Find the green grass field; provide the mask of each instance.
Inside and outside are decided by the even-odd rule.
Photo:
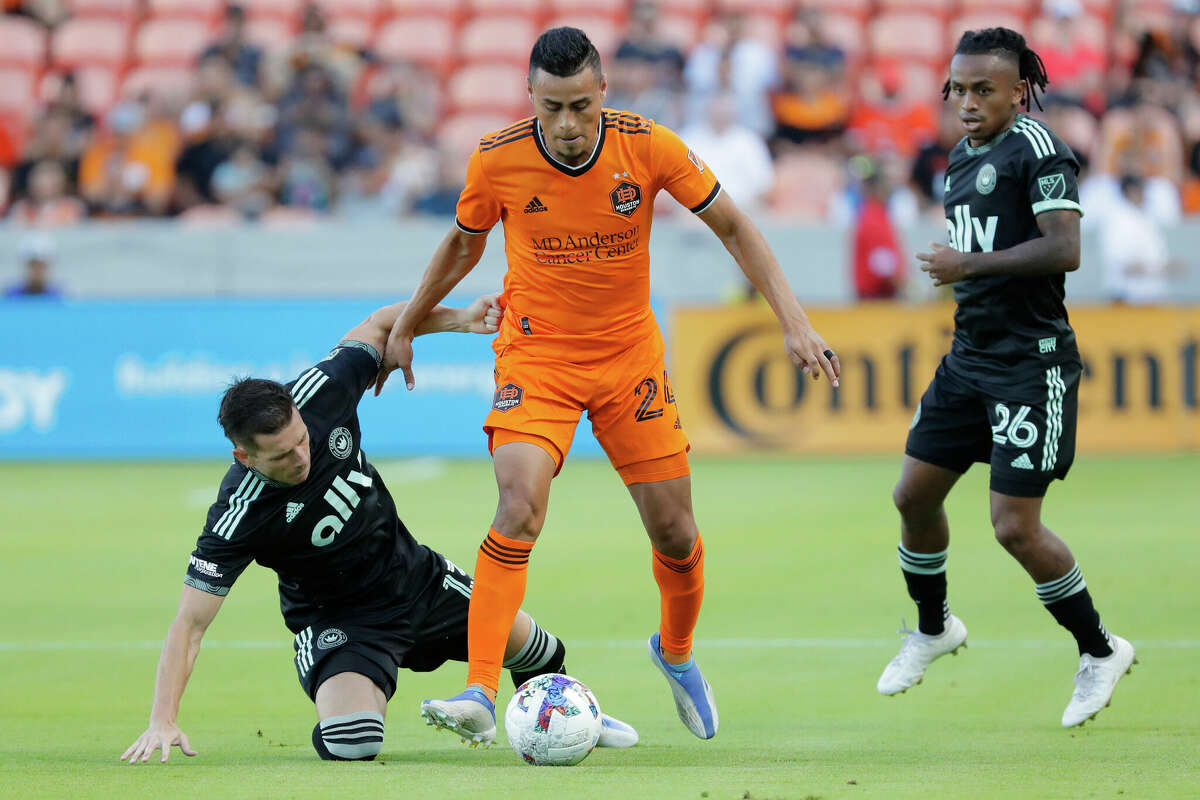
[[[951,496],[950,602],[972,631],[967,651],[935,663],[922,686],[894,699],[876,695],[874,681],[901,641],[894,633],[902,613],[916,623],[896,562],[897,520],[889,499],[899,459],[697,459],[693,465],[697,515],[707,546],[707,592],[696,651],[720,703],[722,731],[711,743],[694,739],[677,721],[665,682],[648,662],[644,642],[658,620],[647,542],[622,484],[606,463],[572,460],[555,483],[547,526],[532,559],[525,607],[569,644],[568,668],[591,685],[605,709],[637,726],[643,742],[631,751],[597,751],[579,767],[555,770],[526,767],[501,740],[490,751],[473,751],[423,725],[416,712],[420,698],[457,692],[466,666],[452,663],[432,675],[401,674],[380,760],[365,764],[320,763],[308,743],[316,714],[295,679],[289,635],[281,624],[272,573],[253,565],[230,595],[208,635],[182,707],[180,723],[201,755],[130,768],[117,758],[146,725],[159,644],[174,613],[186,561],[224,464],[41,464],[0,466],[6,521],[0,547],[4,600],[0,623],[0,793],[6,798],[586,797],[615,798],[1200,797],[1200,593],[1198,589],[1200,456],[1083,458],[1048,498],[1046,521],[1072,545],[1106,625],[1135,642],[1141,662],[1119,687],[1112,706],[1081,730],[1058,727],[1077,661],[1073,643],[1037,603],[1030,580],[991,538],[984,469],[976,467]],[[489,462],[380,463],[404,518],[417,537],[468,569],[494,509],[495,491]]]

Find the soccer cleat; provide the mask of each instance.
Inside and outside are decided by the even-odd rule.
[[[632,747],[638,743],[639,739],[637,731],[631,726],[606,714],[601,713],[602,728],[596,746],[614,748],[625,748]]]
[[[694,660],[690,660],[684,669],[668,664],[662,657],[659,645],[661,634],[655,633],[649,638],[648,648],[652,661],[667,679],[672,691],[679,718],[692,733],[702,739],[712,739],[716,734],[720,725],[714,696],[710,686],[704,678]]]
[[[899,633],[907,636],[897,656],[888,663],[877,683],[877,689],[881,694],[890,695],[901,693],[920,683],[927,668],[937,658],[948,653],[956,654],[959,649],[966,646],[967,630],[961,620],[951,614],[946,621],[944,631],[938,635],[928,635],[902,627]]]
[[[487,748],[494,742],[496,731],[494,703],[479,689],[471,688],[447,700],[428,699],[421,703],[420,712],[427,724],[438,729],[447,729],[458,734],[463,742],[474,748],[481,746]]]
[[[1126,639],[1110,634],[1113,652],[1110,656],[1098,658],[1086,653],[1080,655],[1080,666],[1074,678],[1075,689],[1071,699],[1062,716],[1062,727],[1081,726],[1109,705],[1116,685],[1122,676],[1129,673],[1137,661],[1134,647]]]

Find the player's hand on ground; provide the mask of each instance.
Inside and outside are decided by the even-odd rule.
[[[177,725],[170,723],[154,723],[122,754],[121,759],[131,764],[139,762],[145,763],[156,750],[161,750],[160,763],[166,763],[172,746],[178,746],[183,754],[190,757],[198,754],[191,747],[187,736]]]
[[[401,319],[398,318],[389,335],[385,348],[382,365],[376,378],[374,389],[375,397],[380,394],[387,379],[394,370],[400,369],[404,376],[407,388],[411,391],[415,385],[415,381],[411,366],[413,358],[412,341],[413,333],[400,331],[398,327]]]
[[[498,330],[503,311],[500,302],[500,294],[487,294],[478,298],[463,310],[463,332],[487,334],[494,333]]]
[[[841,370],[839,358],[820,335],[809,326],[800,331],[785,334],[785,348],[791,361],[805,372],[811,374],[817,380],[823,371],[834,387],[839,386]]]
[[[966,260],[963,254],[952,248],[942,244],[930,243],[931,252],[921,252],[916,254],[916,258],[922,262],[920,269],[927,272],[933,280],[933,286],[939,286],[952,284],[966,277]]]

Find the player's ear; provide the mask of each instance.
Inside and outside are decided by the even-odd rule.
[[[243,465],[248,467],[251,466],[249,462],[249,456],[246,450],[239,445],[235,445],[232,451],[232,454],[236,461]]]

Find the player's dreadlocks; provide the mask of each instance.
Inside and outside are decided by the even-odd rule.
[[[1037,89],[1044,91],[1049,81],[1045,66],[1040,56],[1026,44],[1025,38],[1018,32],[1002,27],[997,27],[971,31],[966,31],[959,40],[954,54],[974,55],[991,53],[1009,55],[1017,61],[1019,69],[1019,76],[1028,85],[1024,103],[1025,109],[1030,111],[1031,101],[1043,108],[1037,96]],[[949,98],[950,84],[948,79],[942,88],[943,99]]]

